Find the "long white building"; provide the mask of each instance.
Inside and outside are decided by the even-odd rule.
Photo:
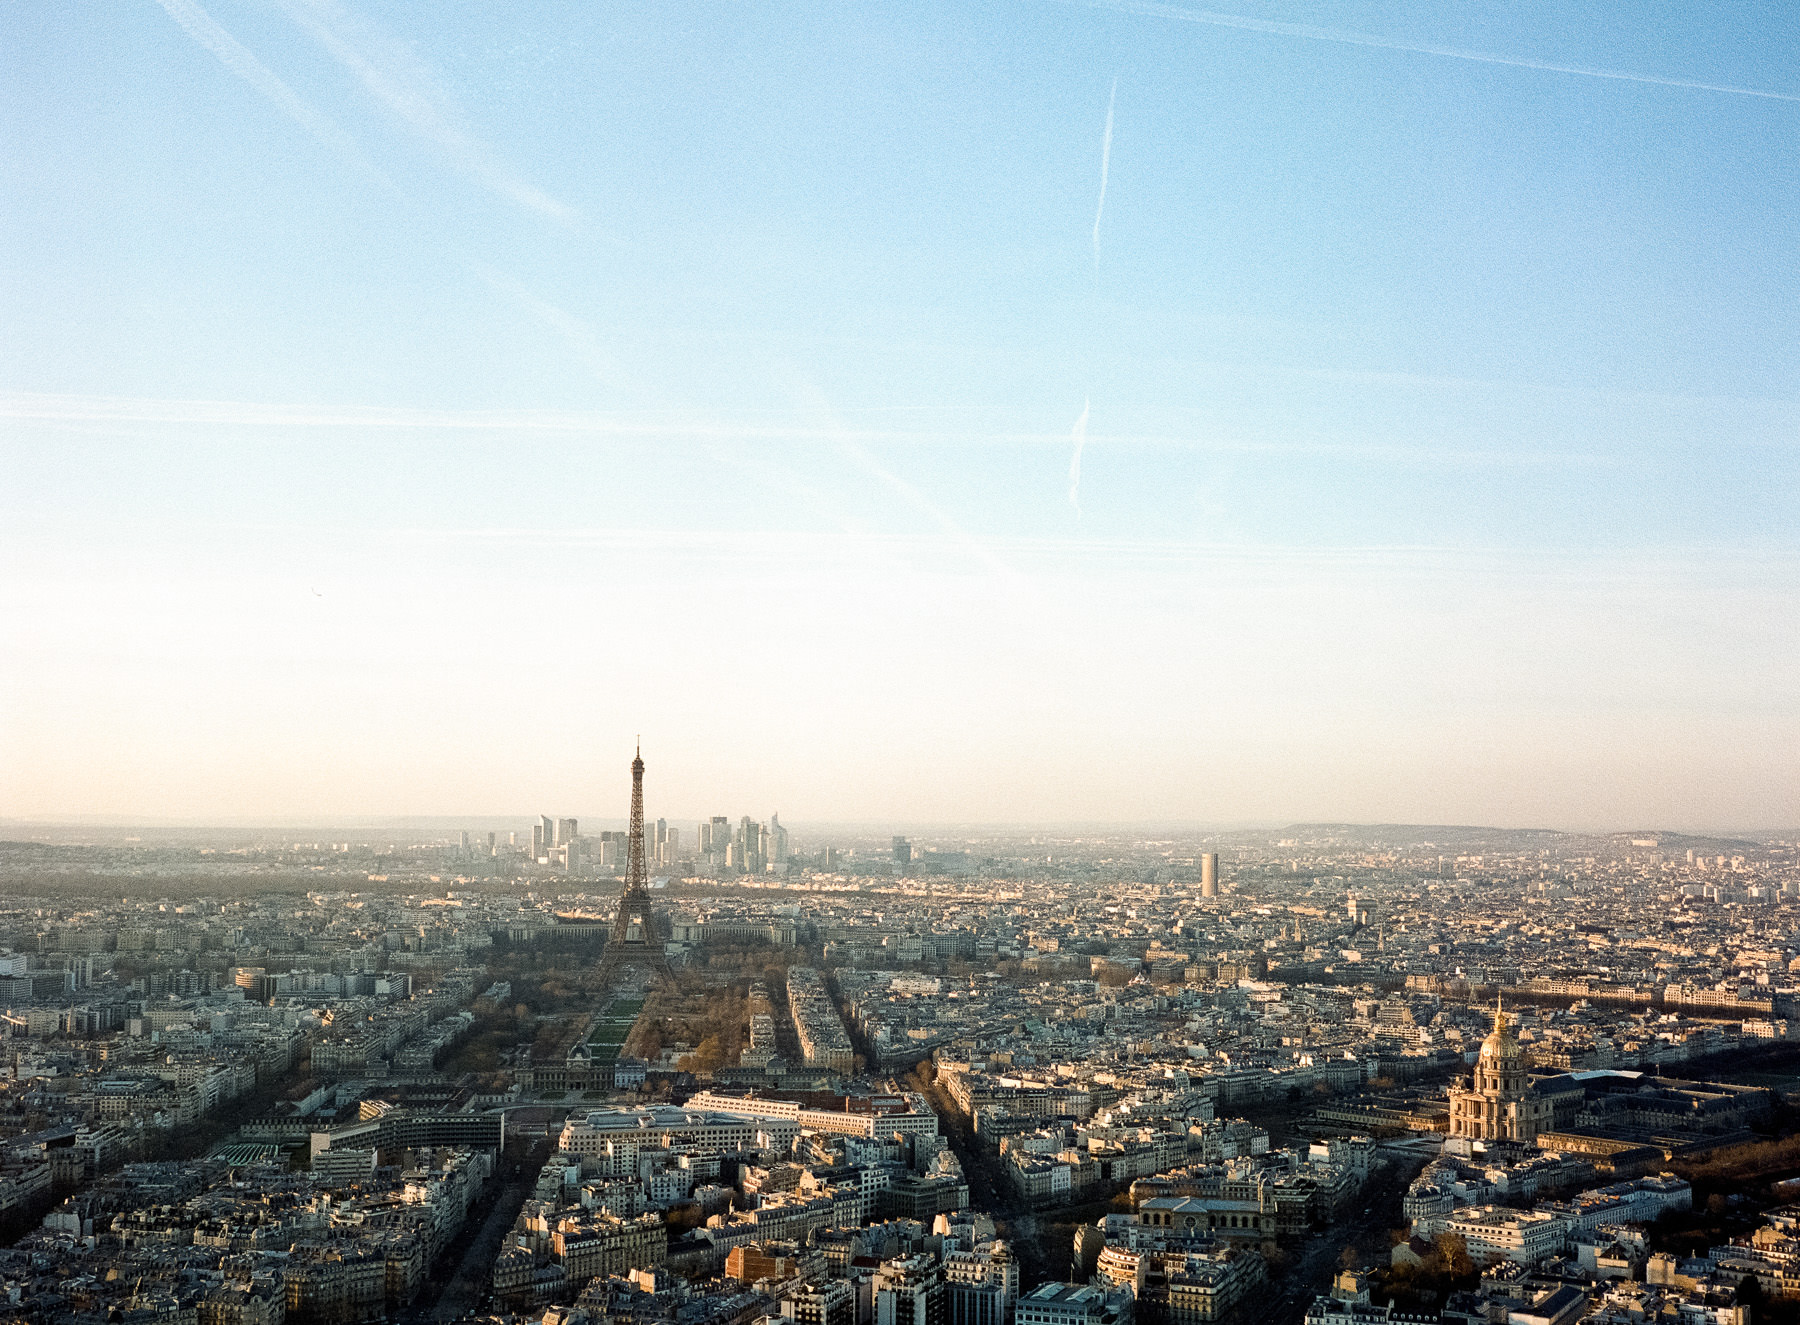
[[[1562,1250],[1575,1225],[1575,1220],[1566,1214],[1542,1210],[1521,1210],[1495,1205],[1484,1205],[1461,1209],[1443,1221],[1443,1230],[1463,1238],[1472,1262],[1485,1269],[1504,1260],[1531,1267]]]
[[[636,1109],[594,1110],[581,1120],[571,1119],[565,1124],[559,1143],[561,1150],[586,1157],[617,1155],[623,1150],[679,1144],[690,1145],[716,1153],[758,1149],[787,1150],[800,1133],[798,1124],[778,1116],[765,1117],[709,1111],[703,1106],[685,1109],[663,1105]]]
[[[688,1108],[771,1121],[789,1122],[798,1129],[863,1137],[887,1136],[895,1133],[930,1136],[939,1135],[939,1118],[922,1096],[912,1092],[866,1097],[838,1097],[845,1103],[843,1108],[824,1108],[775,1097],[726,1095],[707,1091],[689,1099]]]

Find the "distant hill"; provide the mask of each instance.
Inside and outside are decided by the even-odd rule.
[[[1472,825],[1374,824],[1299,822],[1274,832],[1281,836],[1349,844],[1394,847],[1432,847],[1462,850],[1522,850],[1554,844],[1568,851],[1590,842],[1597,852],[1616,853],[1639,844],[1655,842],[1655,849],[1677,854],[1692,850],[1699,854],[1737,854],[1760,849],[1763,843],[1743,837],[1681,833],[1655,829],[1608,832],[1577,832],[1540,828],[1508,828]]]
[[[1506,848],[1568,841],[1573,835],[1559,830],[1532,828],[1507,828],[1471,825],[1296,823],[1281,831],[1285,835],[1396,846],[1485,847]]]

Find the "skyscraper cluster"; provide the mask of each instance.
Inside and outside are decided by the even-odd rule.
[[[772,814],[769,822],[764,825],[744,815],[734,829],[727,816],[715,816],[699,825],[699,863],[705,872],[734,874],[763,873],[772,866],[785,865],[789,858],[788,835],[777,814]]]
[[[533,826],[530,859],[540,865],[557,865],[571,872],[579,871],[588,844],[580,837],[577,818],[552,819],[548,816],[540,816],[538,823]]]
[[[581,834],[578,819],[571,817],[554,818],[544,815],[532,825],[528,849],[513,835],[509,835],[509,849],[527,853],[527,859],[537,865],[577,873],[586,870],[610,872],[625,868],[629,850],[629,833],[625,830],[603,830],[596,834]],[[680,865],[680,832],[661,819],[645,830],[646,866],[659,869],[672,869]],[[486,854],[495,858],[501,853],[494,832],[486,834]],[[460,852],[465,858],[474,854],[468,832],[462,833]]]

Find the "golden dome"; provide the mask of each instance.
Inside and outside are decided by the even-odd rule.
[[[1510,1028],[1510,1020],[1497,1000],[1492,1033],[1483,1041],[1479,1056],[1484,1060],[1499,1058],[1515,1058],[1523,1054],[1520,1045]]]

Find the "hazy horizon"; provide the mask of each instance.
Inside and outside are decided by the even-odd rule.
[[[1100,820],[983,820],[913,821],[894,819],[814,820],[783,818],[782,825],[796,834],[975,834],[1106,833],[1219,835],[1325,829],[1519,833],[1544,833],[1578,837],[1656,834],[1679,839],[1779,838],[1800,834],[1800,826],[1615,825],[1571,828],[1547,824],[1443,823],[1277,819],[1264,821]],[[12,830],[99,829],[165,832],[218,832],[407,829],[444,832],[527,832],[541,817],[536,813],[513,815],[480,814],[374,815],[284,819],[194,819],[93,816],[26,818],[0,816],[0,841]],[[575,817],[585,833],[626,827],[628,817],[566,812],[562,806],[550,818]],[[711,815],[671,815],[648,812],[650,822],[660,817],[685,833]],[[735,826],[742,811],[727,816]],[[751,813],[750,818],[763,819],[767,812]]]

